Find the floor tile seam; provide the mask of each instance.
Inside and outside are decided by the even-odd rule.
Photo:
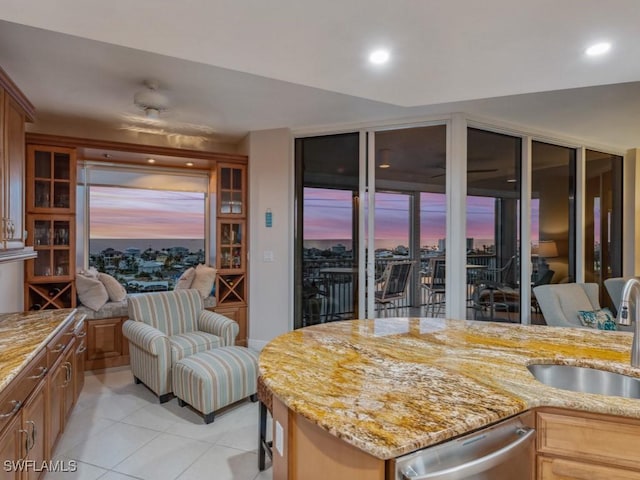
[[[144,428],[162,433],[169,433],[168,429],[174,426],[175,422],[170,425],[169,425],[163,430],[159,430],[156,428],[151,427],[127,422],[126,420],[129,416],[128,414],[128,416],[121,420],[117,421],[117,423],[121,423],[125,425],[137,427]],[[131,414],[136,413],[135,411]]]
[[[104,474],[108,473],[109,469],[103,466],[98,465],[90,462],[78,460],[71,457],[67,455],[62,455],[69,460],[73,460],[74,461],[78,464],[83,464],[98,468],[102,470],[105,470],[98,478],[102,477]]]
[[[111,419],[107,419],[102,417],[97,417],[103,420],[107,420],[112,423],[101,428],[92,434],[87,437],[82,439],[68,447],[65,451],[59,452],[55,452],[59,455],[67,456],[66,454],[73,449],[82,443],[87,441],[108,428],[112,427],[115,423],[119,423]],[[56,448],[60,445],[65,435],[69,431],[65,430],[62,435],[58,441]]]
[[[119,462],[108,468],[118,473],[122,473],[114,470],[117,466],[121,464],[152,441],[162,433],[143,427],[135,426],[137,428],[141,428],[155,433],[155,435],[148,440],[142,444]],[[122,424],[128,426],[133,426],[129,424]],[[121,423],[120,421],[116,423]],[[104,468],[106,467],[101,467]]]
[[[215,444],[210,444],[209,448],[206,449],[198,456],[186,467],[177,475],[174,478],[174,480],[178,479],[202,457],[213,448],[215,447]]]

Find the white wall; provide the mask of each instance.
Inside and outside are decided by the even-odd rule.
[[[287,129],[277,129],[251,132],[242,144],[241,147],[249,157],[249,223],[250,227],[249,294],[249,345],[255,348],[261,348],[269,341],[275,337],[290,330],[292,325],[293,297],[293,231],[291,202],[293,181],[292,140],[291,132]],[[270,228],[265,227],[265,211],[271,209],[274,225]],[[273,261],[265,261],[265,252],[272,252]]]
[[[23,300],[24,296],[23,288],[24,270],[24,261],[8,262],[0,264],[0,313],[4,313],[15,312],[24,310]]]

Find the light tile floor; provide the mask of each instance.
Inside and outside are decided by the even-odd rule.
[[[86,372],[85,385],[53,454],[55,460],[62,460],[67,467],[71,459],[77,461],[77,472],[46,473],[45,480],[124,480],[133,478],[155,480],[195,480],[204,479],[227,480],[272,480],[271,468],[259,473],[257,465],[258,404],[247,401],[241,402],[216,413],[215,422],[206,426],[201,417],[188,407],[180,408],[175,398],[161,406],[156,398],[144,385],[134,385],[132,374],[128,368],[118,368],[95,373]]]

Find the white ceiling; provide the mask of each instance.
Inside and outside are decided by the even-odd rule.
[[[118,129],[159,128],[167,134],[185,134],[235,142],[250,130],[285,127],[298,128],[412,118],[458,110],[522,125],[621,149],[640,145],[640,62],[636,53],[640,38],[640,5],[637,0],[538,0],[525,2],[509,0],[327,0],[323,2],[304,0],[193,0],[178,2],[164,0],[108,1],[59,0],[52,2],[0,0],[0,41],[0,64],[36,105],[39,121],[64,118],[97,121]],[[145,78],[156,78],[172,104],[159,123],[149,124],[131,100]],[[366,62],[370,49],[382,46],[389,48],[393,57],[387,65],[375,67]],[[613,43],[611,54],[597,59],[584,56],[585,47],[603,39]]]

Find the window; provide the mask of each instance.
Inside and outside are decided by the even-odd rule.
[[[88,266],[112,275],[124,285],[129,293],[173,290],[176,281],[186,269],[201,263],[207,263],[207,192],[202,190],[209,182],[199,181],[187,189],[184,181],[171,181],[168,175],[146,172],[144,177],[138,172],[109,171],[94,168],[84,176],[87,185],[82,187],[88,209],[85,218],[86,243],[84,255]],[[121,185],[108,185],[117,179]]]

